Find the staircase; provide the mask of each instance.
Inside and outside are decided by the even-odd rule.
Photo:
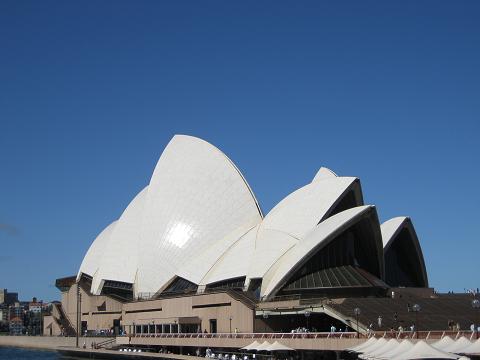
[[[248,307],[252,309],[254,309],[256,304],[256,301],[252,295],[247,292],[243,292],[242,290],[241,290],[230,289],[226,290],[226,293],[236,300],[239,301]]]
[[[106,340],[95,344],[95,348],[98,349],[104,349],[112,347],[110,346],[116,343],[116,338],[110,338]]]
[[[458,323],[461,330],[469,330],[471,325],[475,318],[475,314],[471,304],[472,297],[461,295],[451,296],[440,295],[429,298],[416,297],[400,298],[350,298],[339,301],[332,301],[327,305],[335,311],[341,314],[346,318],[355,319],[354,310],[357,307],[362,311],[357,320],[366,328],[371,324],[373,324],[372,330],[388,330],[391,328],[397,329],[400,325],[406,330],[418,321],[416,326],[416,330],[449,330],[449,322]],[[421,311],[417,314],[411,309],[415,303],[421,305]],[[378,328],[378,317],[382,316],[382,326]],[[395,313],[397,314],[396,320]]]
[[[63,331],[64,335],[67,336],[76,336],[76,331],[65,313],[61,304],[59,303],[53,303],[54,307],[52,313],[54,319]]]

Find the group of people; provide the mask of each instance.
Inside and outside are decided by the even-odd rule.
[[[207,348],[205,357],[208,358],[214,358],[220,360],[249,360],[249,359],[248,355],[243,355],[243,357],[239,355],[233,354],[220,354],[216,355],[210,348]],[[197,350],[197,354],[195,355],[199,356],[199,350]],[[255,359],[255,354],[253,354],[253,359]]]
[[[292,329],[291,332],[292,333],[307,333],[310,331],[305,327],[297,327],[299,328]]]
[[[255,360],[256,358],[256,354],[227,354],[229,353],[221,354],[216,354],[209,348],[207,348],[205,354],[205,358],[208,358],[222,360]],[[282,357],[283,359],[290,360],[294,360],[294,357],[290,355],[291,356]],[[200,356],[199,350],[197,350],[197,354],[196,352],[197,357]],[[273,357],[274,360],[277,357]],[[295,357],[298,359],[298,356]]]

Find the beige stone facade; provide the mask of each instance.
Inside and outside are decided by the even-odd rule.
[[[199,325],[198,331],[217,332],[221,333],[234,332],[253,332],[254,318],[254,309],[224,292],[199,295],[177,297],[147,301],[135,302],[127,303],[123,305],[122,316],[122,325],[126,326],[154,324],[157,325],[172,325],[180,324],[179,332],[182,332],[182,326],[191,325]],[[216,324],[216,329],[211,328],[213,324]],[[170,329],[164,326],[162,330]]]
[[[130,333],[154,331],[161,332],[239,332],[254,332],[255,307],[247,301],[237,299],[228,293],[223,292],[174,297],[144,301],[122,302],[109,296],[100,296],[92,295],[80,286],[82,333],[86,330],[90,332],[113,329],[118,325],[117,331],[123,330]],[[44,335],[60,335],[63,327],[77,328],[77,286],[73,285],[66,291],[62,292],[61,308],[53,307],[52,316],[45,317]],[[155,325],[155,328],[148,327]]]

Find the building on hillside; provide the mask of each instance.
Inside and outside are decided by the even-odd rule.
[[[30,303],[29,301],[28,307],[28,311],[35,313],[41,313],[44,306],[43,301],[37,301],[37,298],[34,297]]]
[[[0,289],[0,305],[4,304],[9,305],[10,305],[18,301],[18,293],[8,292],[8,290],[6,289]]]
[[[9,318],[9,311],[8,306],[1,306],[0,304],[0,321],[7,322]]]
[[[25,330],[23,319],[19,317],[12,317],[9,321],[9,331],[10,335],[23,335],[24,333],[24,328]]]

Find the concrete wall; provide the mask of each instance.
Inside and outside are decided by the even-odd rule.
[[[107,296],[95,296],[91,295],[80,288],[81,298],[81,305],[82,321],[87,321],[88,330],[99,330],[112,328],[113,324],[113,320],[120,318],[122,310],[122,303]],[[62,306],[73,327],[76,329],[77,309],[77,289],[75,284],[66,292],[62,292]]]
[[[0,346],[26,347],[29,348],[50,349],[54,349],[58,347],[62,347],[69,346],[71,347],[76,345],[76,337],[61,337],[33,336],[0,336]],[[92,342],[96,342],[96,343],[107,340],[109,338],[80,338],[80,346],[83,346],[83,342],[85,341],[88,348],[90,348]]]
[[[230,332],[230,317],[231,319],[231,331],[246,332],[253,332],[254,310],[232,297],[226,293],[215,293],[213,294],[206,294],[147,301],[127,303],[123,305],[122,325],[141,324],[151,324],[153,320],[157,324],[170,324],[181,321],[181,317],[198,317],[201,321],[201,329],[210,332],[210,319],[216,319],[217,323],[217,332],[222,333]],[[147,311],[149,310],[156,309],[155,311]]]
[[[254,332],[254,310],[226,293],[216,293],[177,297],[156,300],[122,303],[106,296],[93,296],[81,289],[81,305],[82,321],[87,321],[87,330],[99,330],[112,328],[114,319],[122,319],[121,324],[127,330],[131,330],[130,325],[152,324],[153,321],[156,325],[164,324],[185,323],[197,323],[200,318],[201,331],[210,332],[210,320],[216,319],[217,323],[217,332],[221,333],[234,332],[236,328],[238,332]],[[72,286],[68,291],[62,293],[62,306],[73,327],[76,328],[77,301],[76,286]],[[185,318],[199,318],[190,321]]]
[[[49,336],[57,336],[61,335],[61,330],[59,326],[56,321],[55,321],[53,316],[49,315],[48,316],[44,316],[43,321],[43,334]]]

